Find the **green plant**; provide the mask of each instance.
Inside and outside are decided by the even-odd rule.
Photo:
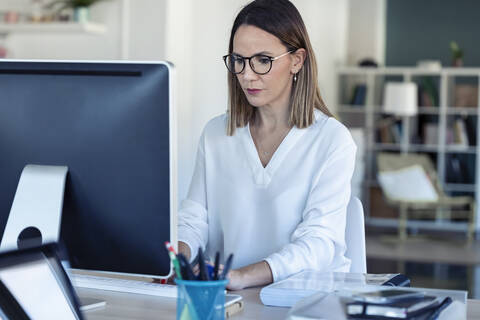
[[[68,8],[72,8],[87,7],[91,6],[91,5],[104,0],[55,0],[46,5],[47,8],[58,8],[58,12]]]
[[[451,41],[450,43],[450,47],[452,54],[452,56],[453,60],[460,59],[464,58],[463,57],[463,51],[459,48],[458,44],[454,41]]]

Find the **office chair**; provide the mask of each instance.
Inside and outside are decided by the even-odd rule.
[[[351,265],[350,272],[359,273],[367,273],[366,260],[365,237],[364,216],[363,207],[361,202],[357,197],[352,197],[348,205],[347,210],[346,224],[345,237],[347,249],[345,255],[345,256],[351,260]]]

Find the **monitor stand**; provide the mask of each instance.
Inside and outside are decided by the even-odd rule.
[[[61,216],[63,204],[65,184],[68,167],[62,166],[26,165],[22,172],[2,239],[0,245],[0,251],[14,250],[29,247],[36,246],[50,242],[57,242],[59,239],[61,223]]]

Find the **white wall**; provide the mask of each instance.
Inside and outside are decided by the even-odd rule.
[[[178,131],[179,173],[179,200],[186,194],[192,173],[198,140],[204,125],[211,117],[225,112],[227,105],[227,87],[226,80],[227,72],[221,58],[227,51],[230,31],[234,18],[243,5],[250,1],[243,0],[109,0],[93,6],[91,11],[93,20],[104,22],[109,30],[105,36],[68,35],[17,35],[8,40],[13,47],[16,58],[69,59],[120,59],[125,55],[132,60],[151,60],[164,59],[174,62],[177,70],[177,105],[179,125]],[[331,109],[335,111],[335,65],[345,63],[347,55],[347,32],[348,0],[293,0],[305,20],[315,52],[319,68],[319,84],[325,100]],[[28,4],[29,0],[0,0],[0,10],[5,6]],[[122,19],[122,6],[124,2],[129,3],[129,13]],[[122,49],[124,39],[129,39],[128,46]],[[121,33],[126,22],[127,33]]]
[[[206,122],[214,116],[223,113],[227,108],[227,97],[226,70],[221,58],[227,51],[230,32],[234,18],[244,4],[250,2],[243,0],[206,0],[202,1],[186,0],[181,1],[169,0],[166,31],[167,35],[167,45],[166,58],[177,65],[178,71],[179,135],[179,197],[182,198],[186,193],[192,172],[198,139]],[[331,109],[335,111],[335,66],[346,62],[348,0],[293,0],[305,20],[317,58],[319,69],[319,82],[323,96]]]
[[[335,82],[336,67],[346,63],[347,51],[347,28],[348,6],[349,4],[347,0],[292,0],[299,10],[303,18],[308,30],[318,63],[319,83],[322,96],[330,110],[335,113],[337,108],[336,81]]]
[[[385,46],[386,16],[386,0],[349,0],[348,21],[348,65],[355,65],[364,58],[371,58],[378,62],[380,65],[384,65],[385,59]]]
[[[120,31],[121,1],[113,0],[94,5],[91,9],[91,17],[93,21],[102,21],[108,29],[106,36],[74,34],[13,34],[8,38],[7,43],[12,53],[11,57],[21,59],[119,59],[121,42]],[[24,12],[28,12],[29,0],[16,0],[14,5],[12,0],[7,0],[8,2],[1,1],[0,10],[13,7]]]
[[[227,97],[226,70],[221,57],[227,52],[230,29],[235,15],[244,1],[232,0],[206,0],[202,1],[188,0],[178,1],[168,0],[166,32],[167,36],[166,59],[173,62],[177,67],[177,95],[179,130],[178,138],[179,168],[178,176],[179,184],[179,200],[185,197],[193,171],[194,161],[199,137],[204,126],[208,120],[217,115],[224,113],[227,107]]]
[[[127,58],[133,60],[154,60],[165,59],[166,49],[166,33],[165,22],[167,18],[167,3],[163,0],[123,0],[127,5],[129,13],[127,16],[128,32],[128,47]],[[179,3],[185,0],[180,0]]]

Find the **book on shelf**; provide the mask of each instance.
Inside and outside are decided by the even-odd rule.
[[[365,105],[366,95],[366,93],[367,89],[365,84],[357,84],[354,88],[352,96],[350,102],[351,105],[356,106],[361,106]]]
[[[402,134],[402,126],[400,121],[393,117],[389,117],[381,119],[377,122],[378,136],[378,141],[381,143],[400,143]]]
[[[391,130],[391,127],[389,126],[380,126],[379,129],[379,141],[382,143],[395,143],[395,139]]]
[[[454,107],[478,107],[478,85],[468,84],[456,84],[454,91]]]
[[[446,144],[449,145],[453,145],[454,143],[455,138],[454,137],[454,130],[451,128],[446,128]]]
[[[457,116],[453,123],[453,144],[461,146],[476,146],[477,140],[477,116]]]
[[[423,143],[427,145],[437,145],[438,141],[439,131],[439,127],[437,123],[424,123],[423,126]]]
[[[477,116],[466,116],[468,117],[464,117],[465,127],[468,140],[470,146],[476,146],[477,142],[477,125],[478,121],[477,120]]]
[[[467,133],[466,125],[463,119],[461,118],[456,118],[454,121],[453,125],[454,133],[454,145],[459,146],[465,147],[469,146],[469,141]]]
[[[447,183],[468,184],[473,184],[475,180],[475,155],[471,154],[459,153],[446,153],[446,166],[445,168],[446,172],[445,176]]]
[[[475,146],[477,145],[477,122],[476,116],[468,116],[466,117],[458,117],[453,121],[452,126],[446,129],[446,141],[447,145],[458,146],[462,147]]]
[[[421,82],[419,86],[418,92],[418,96],[419,106],[426,107],[439,107],[439,100],[438,91],[434,82],[431,77],[424,77]]]
[[[430,145],[435,145],[439,143],[439,139],[438,138],[440,130],[439,129],[439,114],[420,114],[414,119],[412,119],[412,127],[417,126],[417,130],[416,134],[418,138],[417,143],[429,144]]]

